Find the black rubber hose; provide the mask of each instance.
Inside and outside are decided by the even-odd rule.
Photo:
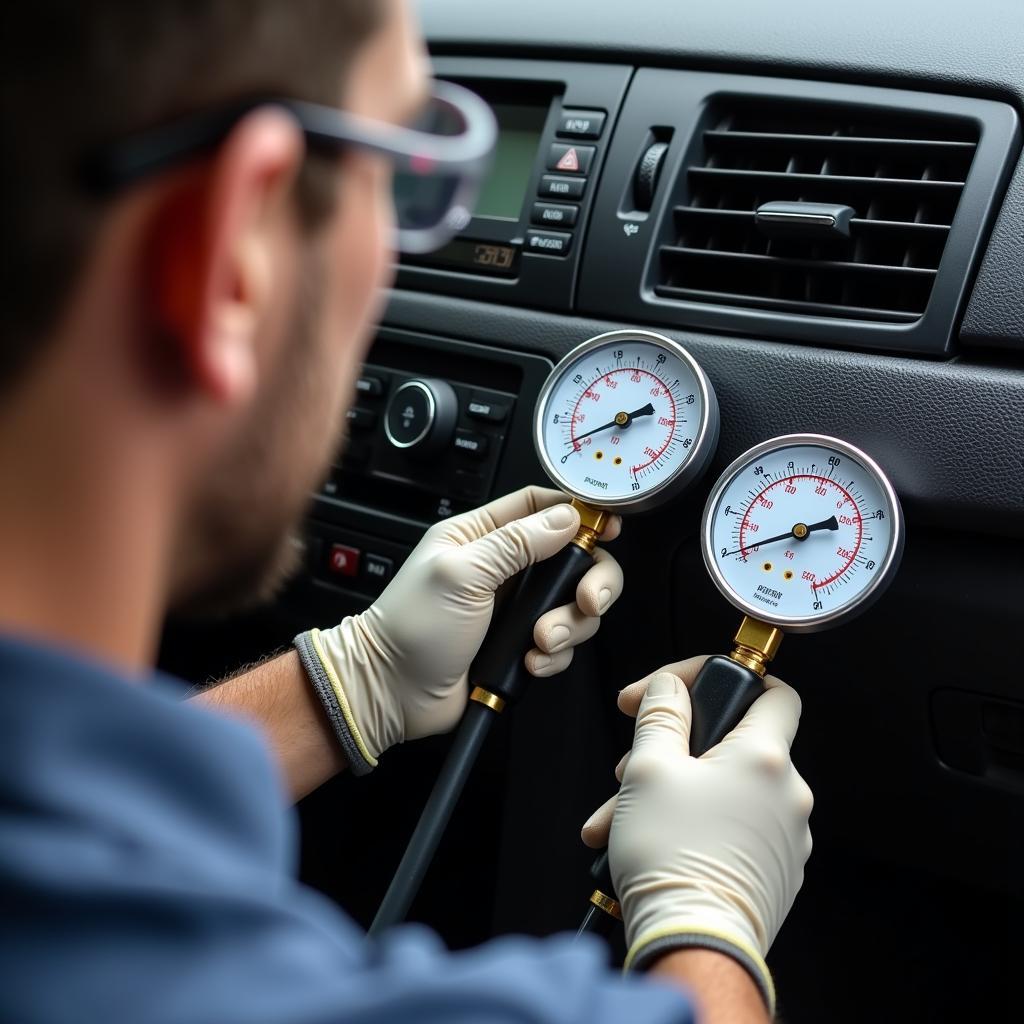
[[[368,932],[371,937],[377,935],[387,928],[403,921],[429,867],[450,818],[497,713],[479,702],[470,701],[456,733],[454,740],[397,870]]]
[[[705,663],[690,690],[692,713],[690,740],[690,752],[692,756],[700,756],[718,743],[740,722],[747,711],[764,689],[763,681],[756,673],[728,657],[714,656]],[[576,935],[591,933],[607,934],[614,925],[616,919],[591,903]],[[591,869],[596,888],[608,897],[613,894],[608,855],[605,850],[595,861]]]
[[[470,682],[498,696],[509,705],[518,700],[532,678],[525,668],[524,656],[533,646],[534,623],[547,611],[575,600],[577,584],[593,563],[592,555],[573,542],[556,555],[527,569],[521,576],[515,590],[493,621],[469,674]],[[408,846],[368,933],[372,936],[404,919],[417,893],[496,713],[479,702],[470,701],[447,757]]]

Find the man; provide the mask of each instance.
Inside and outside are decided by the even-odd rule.
[[[809,847],[810,794],[788,758],[800,711],[795,693],[776,679],[737,729],[701,760],[686,756],[690,683],[700,661],[683,662],[625,689],[619,703],[638,723],[618,798],[587,822],[585,839],[609,846],[631,946],[628,976],[608,972],[595,945],[511,940],[450,956],[422,929],[402,928],[371,945],[335,907],[294,880],[294,822],[284,811],[278,773],[297,796],[341,770],[370,771],[388,746],[452,727],[466,702],[465,673],[488,625],[495,589],[509,576],[569,543],[579,519],[559,494],[532,488],[431,530],[387,592],[366,614],[297,639],[296,649],[214,690],[200,707],[151,670],[160,623],[168,606],[220,609],[265,591],[290,567],[289,535],[332,448],[390,265],[391,165],[409,157],[393,130],[423,105],[428,89],[422,52],[402,0],[157,0],[35,3],[8,12],[4,38],[5,341],[0,359],[0,728],[0,1019],[15,1021],[133,1022],[690,1021],[693,999],[706,1021],[766,1021],[774,994],[762,959],[796,895]],[[622,588],[619,567],[604,555],[580,585],[576,602],[541,619],[527,664],[536,675],[560,671]],[[351,119],[267,98],[318,103],[359,116]],[[317,150],[331,133],[349,139],[329,158]]]

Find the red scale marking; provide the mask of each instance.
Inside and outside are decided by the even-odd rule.
[[[741,554],[746,558],[746,546],[744,542],[744,533],[750,513],[759,499],[776,486],[802,479],[814,480],[837,489],[853,508],[857,527],[857,541],[850,558],[841,568],[826,580],[813,582],[812,589],[816,590],[829,585],[842,575],[854,562],[861,546],[863,534],[863,524],[859,509],[849,492],[835,481],[829,478],[810,474],[798,474],[775,481],[761,490],[750,503],[740,525],[739,539]],[[757,546],[755,541],[751,547]]]
[[[573,444],[573,451],[580,451],[581,449],[575,437],[576,415],[586,393],[592,391],[597,384],[618,374],[628,373],[632,374],[636,373],[650,378],[658,384],[671,404],[673,424],[676,422],[676,406],[670,390],[658,377],[649,371],[631,367],[622,367],[611,371],[594,380],[583,391],[574,406],[570,423],[570,440]],[[630,471],[635,475],[637,471],[648,467],[658,460],[665,451],[675,435],[675,426],[672,427],[664,443],[655,456],[642,465],[632,466]]]

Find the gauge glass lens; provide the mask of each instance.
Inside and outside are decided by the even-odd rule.
[[[543,422],[540,435],[550,467],[564,488],[595,502],[630,500],[662,485],[680,469],[695,448],[704,415],[702,391],[693,369],[672,350],[650,340],[621,338],[586,351],[560,373],[541,411]]]
[[[716,501],[704,532],[721,579],[742,606],[778,624],[830,616],[859,601],[888,568],[899,515],[875,472],[849,453],[821,445],[799,444],[756,455],[727,481]]]

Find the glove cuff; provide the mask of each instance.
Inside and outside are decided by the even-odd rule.
[[[748,944],[733,936],[710,929],[687,927],[683,931],[667,928],[641,935],[631,946],[625,962],[624,971],[644,971],[657,959],[672,951],[690,948],[709,949],[729,956],[749,973],[764,1000],[770,1017],[774,1017],[776,996],[773,980],[766,963],[759,953]]]
[[[377,758],[372,755],[359,731],[343,686],[329,657],[325,654],[318,629],[312,629],[295,636],[293,643],[305,671],[323,707],[348,761],[349,767],[353,774],[361,776],[370,773],[377,765]]]

